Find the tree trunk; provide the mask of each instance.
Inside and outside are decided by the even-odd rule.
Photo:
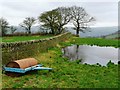
[[[59,27],[58,30],[58,34],[62,33],[61,32],[61,27]]]
[[[79,37],[79,29],[77,28],[76,32],[76,36]]]
[[[54,29],[51,28],[52,34],[54,35],[55,34]]]
[[[29,27],[28,29],[28,33],[30,36],[31,32],[31,27]]]

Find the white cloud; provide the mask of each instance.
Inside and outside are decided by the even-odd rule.
[[[118,9],[117,4],[118,0],[114,0],[114,3],[113,0],[102,0],[98,2],[98,0],[67,0],[60,0],[62,1],[54,0],[0,0],[0,17],[2,17],[6,18],[9,22],[9,23],[13,25],[17,25],[22,22],[24,18],[30,16],[28,17],[33,17],[37,18],[40,13],[62,6],[71,6],[75,5],[84,7],[86,10],[90,15],[95,17],[97,21],[96,22],[95,26],[113,26],[117,24],[118,20]]]

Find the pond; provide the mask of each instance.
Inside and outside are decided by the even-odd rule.
[[[109,61],[111,60],[111,62],[114,62],[112,63],[117,64],[118,62],[118,50],[119,50],[118,48],[110,47],[101,47],[97,46],[81,45],[71,45],[73,46],[69,46],[62,49],[62,51],[64,55],[62,56],[67,57],[71,60],[69,61],[77,60],[81,60],[80,63],[85,64],[85,63],[90,64],[96,64],[98,63],[103,66],[106,66]]]

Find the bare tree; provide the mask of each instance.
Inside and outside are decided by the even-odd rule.
[[[80,31],[84,32],[88,27],[89,24],[93,21],[95,21],[95,19],[86,13],[86,11],[81,7],[74,6],[72,7],[59,7],[51,11],[46,12],[41,14],[39,17],[39,22],[40,22],[44,25],[42,25],[43,27],[51,30],[52,32],[52,34],[59,34],[63,32],[65,28],[63,27],[70,22],[71,20],[75,27],[74,29],[76,30],[76,35],[79,35],[79,31]]]
[[[79,36],[79,32],[82,31],[80,32],[85,32],[91,22],[95,21],[95,18],[90,16],[85,10],[85,9],[81,7],[80,7],[75,6],[71,7],[71,13],[73,17],[73,21],[72,21],[75,27],[74,30],[76,30],[76,35]]]
[[[70,8],[62,7],[60,7],[55,9],[51,11],[49,11],[44,13],[39,16],[39,21],[43,23],[42,27],[43,25],[43,27],[51,30],[52,32],[52,34],[59,34],[63,32],[64,30],[64,26],[69,23],[72,17],[70,12]]]
[[[31,28],[35,23],[35,18],[31,17],[29,17],[25,18],[25,20],[19,25],[22,27],[26,30],[28,34],[31,34]]]
[[[17,29],[17,28],[13,26],[11,26],[10,28],[12,35]]]
[[[47,29],[51,30],[52,34],[56,34],[57,26],[58,19],[59,17],[58,18],[59,14],[57,11],[53,10],[52,11],[48,11],[41,14],[38,18],[39,22],[42,23],[42,27],[45,29]]]
[[[5,36],[6,32],[7,34],[7,29],[10,27],[8,25],[10,24],[7,22],[8,21],[3,18],[0,18],[0,27],[1,31],[0,32],[3,34],[1,35],[0,33],[0,36]]]
[[[59,14],[58,18],[59,16],[58,20],[59,19],[57,23],[58,25],[58,32],[59,34],[63,32],[64,30],[64,26],[69,23],[72,18],[71,11],[72,10],[68,7],[59,7],[55,10],[57,10]]]

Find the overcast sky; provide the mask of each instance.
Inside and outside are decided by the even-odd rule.
[[[12,25],[18,25],[23,21],[25,17],[33,17],[37,18],[42,12],[51,10],[58,7],[63,6],[72,6],[77,5],[75,6],[80,6],[84,7],[87,12],[92,16],[96,18],[96,24],[93,26],[101,26],[99,27],[108,26],[117,26],[118,24],[118,0],[103,0],[99,1],[95,0],[84,0],[84,3],[83,0],[62,0],[58,2],[58,0],[0,0],[0,17],[6,18],[8,22]]]

